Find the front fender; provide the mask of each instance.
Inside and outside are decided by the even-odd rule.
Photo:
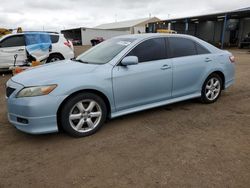
[[[115,106],[113,98],[112,85],[112,81],[111,77],[109,73],[105,71],[103,71],[99,74],[95,74],[95,76],[91,74],[89,74],[78,76],[71,76],[62,80],[59,80],[55,82],[58,83],[58,87],[50,94],[52,95],[59,96],[63,96],[64,100],[69,96],[77,92],[84,90],[94,90],[99,92],[106,96],[109,101],[110,105],[111,111],[115,111]]]

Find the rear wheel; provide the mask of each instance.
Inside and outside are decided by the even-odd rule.
[[[90,93],[82,93],[73,97],[65,103],[65,104],[62,109],[60,119],[61,117],[61,123],[64,130],[72,136],[77,137],[81,137],[88,136],[95,133],[104,123],[106,119],[107,113],[107,111],[105,103],[102,99],[102,98],[97,95]]]
[[[222,80],[219,75],[215,74],[213,74],[208,77],[203,85],[202,89],[202,93],[201,100],[203,103],[207,103],[207,104],[216,102],[220,96],[221,95],[222,87]]]
[[[46,62],[46,63],[50,63],[62,60],[64,59],[61,55],[57,54],[53,54],[51,55],[50,55]]]

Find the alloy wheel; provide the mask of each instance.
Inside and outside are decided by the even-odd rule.
[[[216,99],[219,95],[221,90],[221,84],[219,79],[215,77],[213,77],[209,80],[208,81],[206,85],[205,92],[205,93],[208,100],[212,101]]]
[[[97,127],[101,120],[102,114],[102,110],[100,106],[96,101],[92,100],[82,100],[75,104],[71,110],[69,116],[69,121],[72,128],[78,132],[83,133],[91,131]]]

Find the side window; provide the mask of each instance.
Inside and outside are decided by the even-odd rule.
[[[145,62],[164,59],[166,58],[166,51],[165,42],[164,38],[156,38],[154,39],[150,39],[146,41],[143,42],[134,48],[127,56],[137,56],[139,60],[139,62]]]
[[[11,36],[5,39],[1,42],[1,47],[12,47],[25,46],[25,42],[24,37],[23,35],[18,35],[14,36]]]
[[[197,53],[200,55],[205,54],[209,54],[210,53],[206,48],[201,45],[197,43],[196,44]]]
[[[53,43],[57,43],[59,40],[59,35],[50,35],[51,39],[52,44]]]
[[[169,46],[171,50],[171,56],[172,58],[188,56],[197,55],[196,49],[195,42],[189,39],[176,37],[170,37],[168,38],[169,44]]]

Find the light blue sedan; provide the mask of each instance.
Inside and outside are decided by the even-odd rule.
[[[8,119],[18,129],[25,132],[34,134],[51,133],[62,129],[73,136],[80,137],[93,134],[102,126],[107,118],[113,118],[124,115],[193,98],[200,98],[203,103],[213,103],[219,98],[221,91],[233,84],[235,71],[234,58],[231,53],[219,49],[197,38],[185,35],[144,34],[117,37],[106,41],[89,50],[73,60],[63,61],[42,66],[21,73],[11,78],[7,83],[6,93],[8,106]]]

